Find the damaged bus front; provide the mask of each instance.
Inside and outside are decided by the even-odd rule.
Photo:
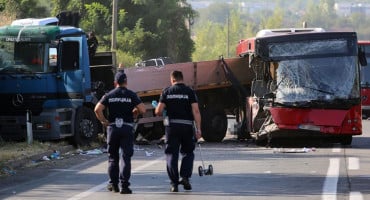
[[[256,78],[252,93],[253,97],[249,98],[248,104],[250,119],[250,128],[252,135],[258,140],[280,137],[310,136],[319,135],[337,139],[341,144],[351,144],[352,136],[362,134],[361,110],[359,61],[364,60],[359,58],[356,33],[350,32],[311,32],[305,33],[283,34],[279,35],[254,38],[255,46],[254,50],[249,53],[250,65],[256,73]]]

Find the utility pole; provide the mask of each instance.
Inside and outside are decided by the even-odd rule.
[[[111,38],[112,36],[111,41],[111,50],[114,51],[116,50],[116,37],[117,23],[117,19],[118,13],[117,15],[118,9],[118,0],[113,0],[112,5],[112,33]]]
[[[229,33],[230,25],[229,26],[230,22],[230,10],[228,10],[227,17],[227,57],[231,56],[229,54],[229,42],[230,38],[228,37],[230,37]]]

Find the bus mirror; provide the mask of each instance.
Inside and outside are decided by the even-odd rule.
[[[361,66],[367,66],[367,61],[365,53],[365,51],[360,48],[359,48],[358,52],[358,56],[359,62]]]

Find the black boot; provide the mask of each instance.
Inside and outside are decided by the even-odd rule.
[[[107,189],[110,191],[112,191],[116,193],[119,192],[119,188],[117,184],[108,183],[110,184],[107,185]]]
[[[192,187],[190,183],[188,178],[182,178],[182,180],[180,180],[180,184],[182,184],[184,188],[184,190],[192,190]]]

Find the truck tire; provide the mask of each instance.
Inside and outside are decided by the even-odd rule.
[[[94,112],[90,109],[86,107],[81,107],[76,111],[75,126],[75,133],[73,138],[76,146],[85,146],[90,144],[90,142],[91,142],[97,138],[98,131],[99,127]]]
[[[140,134],[142,138],[149,141],[161,139],[164,135],[165,133],[165,131],[162,120],[161,122],[154,122],[152,127],[144,127],[144,125],[142,124],[138,125],[138,127],[135,133],[135,139],[137,139],[139,135]]]
[[[164,126],[162,121],[158,122],[154,122],[154,124],[152,128],[146,129],[146,131],[142,133],[144,135],[142,135],[145,139],[150,141],[154,140],[158,140],[158,139],[162,138],[165,133]]]
[[[225,136],[226,134],[228,121],[227,123],[227,117],[225,111],[221,109],[208,109],[210,110],[205,110],[202,114],[202,136],[205,141],[210,142],[221,142]]]

